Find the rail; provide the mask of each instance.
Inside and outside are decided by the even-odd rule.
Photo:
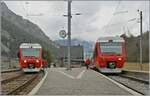
[[[149,84],[149,81],[147,80],[143,80],[145,79],[138,78],[134,76],[122,75],[124,74],[120,75],[120,76],[134,80],[140,82],[144,83]]]
[[[2,95],[17,95],[18,93],[19,92],[25,88],[26,86],[30,85],[30,83],[38,77],[38,74],[23,74],[20,76],[18,76],[5,81],[2,81],[6,83],[2,83],[1,87],[2,85]]]
[[[18,69],[12,69],[2,70],[1,73],[5,73],[12,72],[21,71],[21,68],[16,68]]]

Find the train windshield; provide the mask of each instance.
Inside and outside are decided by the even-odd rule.
[[[122,52],[122,46],[121,42],[101,42],[100,44],[101,52],[104,53],[110,53],[121,54]]]
[[[22,51],[22,55],[25,56],[32,56],[39,57],[40,55],[40,49],[34,48],[23,48]]]

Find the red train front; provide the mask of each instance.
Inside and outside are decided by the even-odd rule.
[[[20,46],[20,53],[19,51],[20,57],[19,55],[20,59],[20,63],[21,67],[24,72],[39,72],[42,67],[42,48],[40,44],[25,43],[22,43]]]
[[[100,72],[105,73],[121,73],[123,67],[125,62],[125,42],[123,38],[119,37],[102,37],[98,39],[95,46],[94,53],[94,57],[93,55],[94,60],[94,64],[95,66]]]

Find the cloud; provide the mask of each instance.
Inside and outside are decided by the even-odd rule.
[[[90,40],[95,41],[98,37],[103,36],[111,36],[109,35],[115,36],[124,33],[128,28],[133,35],[138,35],[139,33],[139,24],[135,22],[137,21],[127,22],[127,21],[134,18],[138,18],[139,14],[137,13],[137,9],[139,9],[143,11],[143,31],[145,31],[149,29],[149,5],[148,1],[89,1],[91,2],[85,1],[73,1],[72,4],[72,14],[79,13],[83,14],[81,15],[72,15],[72,38],[78,38],[86,40]],[[29,2],[23,1],[7,1],[8,6],[12,11],[37,24],[45,33],[47,35],[53,40],[56,39],[60,39],[58,32],[62,29],[65,29],[67,32],[67,18],[62,16],[62,15],[67,14],[67,2],[63,1],[33,1],[27,1]],[[26,16],[27,13],[30,14],[34,15],[43,14],[42,16]],[[128,11],[128,13],[122,13],[120,14],[121,11]],[[120,13],[116,15],[113,14],[116,13]]]

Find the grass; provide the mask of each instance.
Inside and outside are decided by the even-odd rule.
[[[132,70],[141,70],[141,66],[140,66],[139,62],[135,63],[131,63],[127,62],[127,64],[126,62],[123,69]],[[143,63],[142,66],[142,71],[149,71],[149,63]]]

